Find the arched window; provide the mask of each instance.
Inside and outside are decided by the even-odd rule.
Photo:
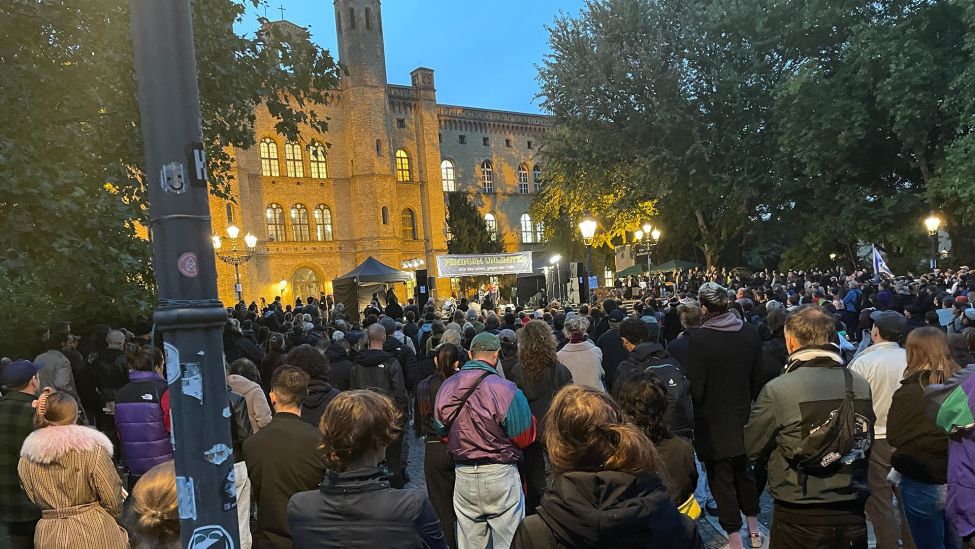
[[[285,144],[286,170],[287,177],[304,177],[303,162],[301,147],[296,143],[290,142]]]
[[[286,239],[284,215],[282,206],[272,202],[266,209],[266,215],[268,240],[273,241],[285,241]]]
[[[371,30],[372,26],[372,17],[371,10],[368,6],[365,9],[365,24],[366,30]]]
[[[325,204],[320,204],[315,209],[314,214],[316,225],[316,240],[325,242],[333,240],[333,227],[331,210]]]
[[[356,29],[356,17],[354,7],[349,7],[348,11],[349,17],[349,27],[352,29]]]
[[[542,181],[542,170],[539,165],[535,165],[533,169],[533,174],[534,192],[541,192],[543,184]]]
[[[497,222],[495,216],[491,213],[487,213],[484,218],[485,220],[485,225],[489,235],[490,241],[498,241],[498,235]]]
[[[449,160],[443,160],[441,165],[443,192],[451,192],[456,191],[456,184],[454,163]]]
[[[293,239],[296,241],[306,241],[310,240],[309,218],[307,208],[301,204],[296,204],[291,207],[290,213],[292,224]]]
[[[292,278],[292,289],[295,297],[314,297],[318,298],[321,292],[321,284],[318,277],[312,270],[303,267],[296,270]]]
[[[521,239],[523,243],[535,243],[535,234],[533,224],[529,214],[525,213],[520,217],[521,235]]]
[[[320,144],[314,144],[309,147],[310,159],[310,174],[312,178],[321,179],[327,178],[327,169],[325,148]]]
[[[388,225],[389,223],[389,212],[388,207],[384,206],[383,206],[381,210],[381,214],[382,224],[384,225]]]
[[[259,150],[261,162],[261,166],[262,174],[266,176],[280,176],[280,168],[278,158],[278,150],[276,142],[270,138],[264,138],[259,145]]]
[[[405,208],[402,212],[401,216],[402,222],[402,238],[405,240],[418,240],[415,212],[410,208]]]
[[[545,242],[545,238],[544,223],[541,221],[535,223],[536,241],[537,243],[541,243]]]
[[[395,154],[396,172],[396,178],[398,182],[407,182],[412,181],[409,156],[406,151],[402,149],[398,149]]]
[[[528,167],[523,164],[518,167],[517,178],[518,176],[518,185],[519,193],[524,194],[529,193],[529,176]]]
[[[377,156],[382,156],[382,145],[381,140],[377,139],[375,142],[375,151]]]
[[[490,160],[484,160],[481,164],[482,191],[486,193],[494,193],[493,167]]]
[[[235,224],[235,219],[234,210],[232,205],[229,201],[225,206],[226,213],[227,225],[229,226]]]

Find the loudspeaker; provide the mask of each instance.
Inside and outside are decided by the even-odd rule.
[[[415,272],[415,278],[416,284],[414,289],[416,302],[418,310],[422,312],[425,305],[429,299],[430,295],[430,290],[428,276],[426,268]]]
[[[578,262],[571,262],[569,265],[570,274],[569,283],[569,302],[577,304],[588,303],[589,297],[588,276],[585,264]]]

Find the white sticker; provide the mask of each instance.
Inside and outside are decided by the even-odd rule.
[[[166,363],[167,384],[171,385],[178,380],[180,376],[179,357],[179,352],[177,348],[169,342],[164,343],[164,348]]]
[[[186,519],[197,520],[197,515],[195,497],[194,481],[192,477],[185,477],[177,476],[176,479],[179,519]]]
[[[188,549],[235,549],[233,539],[227,531],[222,527],[218,525],[210,525],[197,528],[192,533]]]
[[[203,395],[202,382],[202,377],[200,363],[185,363],[181,365],[182,371],[182,390],[183,394],[190,396],[196,399],[202,404]]]
[[[225,407],[222,414],[224,418],[229,418],[231,417],[231,413],[230,408],[228,405],[227,407]]]
[[[204,457],[209,462],[218,465],[222,464],[226,459],[232,455],[232,449],[226,444],[219,443],[204,452]]]

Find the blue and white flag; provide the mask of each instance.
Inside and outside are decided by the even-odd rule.
[[[893,278],[894,275],[888,266],[880,251],[876,247],[875,245],[872,245],[872,254],[873,268],[876,275],[885,275]]]

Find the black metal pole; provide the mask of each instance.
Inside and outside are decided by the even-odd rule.
[[[234,263],[235,271],[235,287],[237,299],[238,303],[242,301],[242,288],[240,278],[239,267],[239,263],[235,261]]]
[[[931,234],[932,250],[931,263],[930,267],[933,272],[937,268],[937,260],[939,253],[938,246],[939,248],[939,241],[938,234],[939,233],[935,232]]]
[[[182,547],[191,547],[194,541],[204,540],[199,546],[239,547],[233,462],[222,340],[222,331],[228,315],[217,297],[215,257],[211,244],[211,228],[200,116],[190,0],[130,0],[131,25],[141,124],[145,151],[154,275],[158,286],[159,304],[153,318],[164,340],[175,445],[175,462]]]

